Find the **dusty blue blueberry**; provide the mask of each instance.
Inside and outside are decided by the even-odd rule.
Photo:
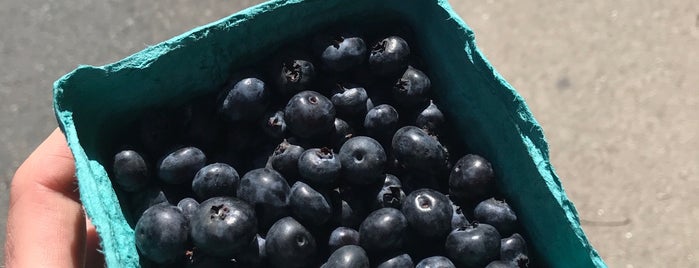
[[[415,268],[456,268],[456,266],[447,258],[443,256],[433,256],[424,259],[419,262]]]
[[[299,158],[298,163],[298,167],[301,178],[311,183],[326,185],[333,185],[339,178],[341,170],[341,164],[340,159],[338,159],[332,149],[326,147],[322,148],[312,148],[305,151]]]
[[[114,156],[113,169],[114,176],[113,180],[117,185],[121,189],[128,192],[135,192],[143,189],[149,183],[150,177],[148,167],[145,160],[138,152],[131,150],[122,150]]]
[[[277,172],[271,169],[264,168],[251,170],[242,177],[237,193],[237,197],[247,202],[255,209],[260,230],[264,231],[280,218],[290,215],[290,210],[288,204],[288,199],[290,188],[286,180]]]
[[[402,72],[407,66],[409,62],[410,50],[408,43],[403,38],[396,36],[389,36],[376,43],[372,48],[369,55],[369,66],[372,72],[379,75],[387,75]]]
[[[244,78],[234,83],[230,88],[226,89],[227,93],[220,107],[220,112],[224,114],[230,121],[252,121],[262,117],[270,102],[270,94],[269,90],[264,82],[258,78],[252,77],[248,78]]]
[[[527,257],[528,255],[527,247],[526,243],[524,239],[520,234],[514,232],[510,237],[502,238],[500,246],[500,256],[501,260],[506,261],[515,261],[519,257]]]
[[[341,247],[348,245],[359,245],[359,232],[351,228],[345,227],[339,227],[333,230],[329,238],[328,245],[330,251],[334,251]]]
[[[279,140],[285,137],[287,133],[287,128],[286,123],[284,119],[284,111],[273,111],[272,112],[268,112],[263,116],[260,124],[261,128],[270,138]]]
[[[376,253],[396,251],[403,248],[408,227],[407,220],[400,210],[392,208],[383,208],[373,212],[366,217],[360,226],[359,230],[360,236],[360,246],[372,254]]]
[[[249,204],[242,200],[232,197],[215,197],[202,202],[192,218],[191,223],[191,234],[192,240],[195,246],[210,255],[220,257],[233,257],[242,252],[250,243],[257,232],[257,220],[254,209]]]
[[[327,222],[330,218],[332,216],[333,210],[327,197],[310,186],[302,182],[298,181],[291,188],[289,198],[289,204],[294,218],[305,225],[310,227],[315,226],[319,226]]]
[[[365,61],[367,50],[366,45],[363,39],[352,33],[338,33],[340,34],[326,35],[322,35],[315,38],[314,43],[315,50],[320,59],[323,68],[330,71],[336,72],[340,72],[348,70],[361,64]]]
[[[265,251],[270,262],[274,267],[288,267],[292,268],[301,267],[310,267],[316,260],[317,247],[315,239],[309,231],[297,221],[291,217],[286,217],[279,220],[272,225],[267,234],[265,244]]]
[[[199,204],[195,199],[191,198],[184,198],[178,202],[177,206],[181,211],[187,220],[189,222],[195,213],[198,208]]]
[[[338,116],[345,118],[353,119],[363,117],[368,112],[366,103],[368,99],[368,96],[365,88],[355,84],[341,83],[343,84],[337,84],[337,87],[333,90],[333,94],[330,98],[337,111]]]
[[[423,110],[419,114],[416,119],[416,126],[425,130],[431,133],[438,134],[445,123],[445,119],[444,115],[434,102],[431,99],[429,105]]]
[[[487,224],[474,224],[466,227],[453,230],[446,239],[445,246],[447,256],[459,267],[483,267],[492,261],[498,259],[500,251],[500,243],[501,237],[495,228]]]
[[[147,209],[138,221],[134,230],[137,249],[148,259],[159,264],[171,263],[184,255],[188,238],[188,223],[185,217],[177,207],[167,204],[160,204]]]
[[[386,104],[381,104],[370,109],[366,114],[363,125],[368,136],[378,140],[385,144],[389,143],[392,137],[399,125],[399,115],[397,111],[393,106]]]
[[[195,147],[185,147],[174,151],[164,157],[158,164],[158,176],[161,181],[171,184],[177,184],[190,183],[194,178],[194,177],[199,170],[206,165],[207,158],[201,150]]]
[[[414,267],[414,265],[411,257],[407,254],[402,254],[388,259],[380,263],[377,267],[378,268],[399,268],[410,267],[410,268]]]
[[[344,174],[344,178],[350,183],[355,184],[369,184],[378,182],[384,178],[383,174],[387,159],[385,151],[378,141],[366,136],[359,136],[350,139],[344,143],[340,150],[339,155],[340,160]]]
[[[322,267],[329,268],[369,268],[369,259],[367,255],[365,250],[358,246],[354,245],[346,245],[336,250],[331,254],[326,263]]]
[[[396,131],[392,141],[392,146],[393,152],[396,158],[404,168],[428,173],[433,173],[441,171],[448,167],[447,157],[448,157],[446,150],[438,140],[423,130],[414,126],[405,126]]]
[[[238,172],[230,165],[223,163],[214,163],[201,168],[196,174],[192,183],[192,189],[200,200],[205,200],[212,197],[223,196],[235,196],[237,188],[240,182],[240,178]]]
[[[278,145],[270,158],[270,163],[272,168],[278,172],[289,182],[297,180],[299,176],[298,161],[301,155],[305,150],[300,146],[292,144],[285,140],[280,144]]]
[[[394,96],[396,100],[400,105],[407,106],[414,106],[425,101],[431,89],[431,82],[425,73],[409,65],[400,79],[395,84],[393,88]]]
[[[288,102],[284,110],[284,119],[288,129],[293,134],[302,138],[309,138],[330,133],[333,129],[336,110],[331,101],[321,94],[314,91],[303,91],[293,96]]]
[[[495,177],[491,164],[484,158],[478,155],[470,154],[464,156],[457,161],[452,168],[449,178],[449,191],[452,196],[458,200],[469,203],[476,203],[494,195]]]
[[[502,236],[508,236],[514,233],[517,228],[517,217],[515,213],[511,208],[504,200],[500,200],[493,198],[489,198],[479,203],[474,210],[474,216],[477,221],[481,223],[486,223],[495,227]]]

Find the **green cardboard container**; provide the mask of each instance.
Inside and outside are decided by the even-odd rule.
[[[64,132],[76,161],[77,175],[82,202],[88,215],[97,229],[108,267],[140,267],[140,261],[134,242],[134,233],[126,219],[105,168],[110,162],[107,143],[115,138],[117,130],[147,108],[166,103],[184,103],[191,98],[219,89],[230,74],[244,63],[278,47],[295,36],[306,35],[324,27],[329,23],[351,17],[368,23],[390,16],[398,17],[412,27],[420,54],[423,58],[436,95],[470,152],[482,155],[491,161],[499,179],[498,187],[518,214],[532,248],[533,257],[538,265],[549,267],[607,267],[583,234],[575,208],[567,197],[549,160],[548,147],[541,128],[532,115],[521,96],[491,66],[476,45],[473,32],[444,0],[274,0],[244,10],[221,20],[202,26],[130,56],[118,62],[101,67],[81,66],[54,83],[54,106],[60,127]]]

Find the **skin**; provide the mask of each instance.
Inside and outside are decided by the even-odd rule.
[[[11,184],[5,251],[5,267],[104,267],[104,258],[99,252],[99,241],[95,228],[86,217],[79,199],[75,174],[74,160],[62,133],[57,128],[49,136],[25,161],[16,172]]]

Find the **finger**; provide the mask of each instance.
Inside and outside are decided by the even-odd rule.
[[[85,253],[85,217],[78,198],[78,194],[74,176],[75,172],[74,162],[63,135],[60,131],[55,130],[27,159],[16,172],[11,184],[10,199],[10,205],[8,215],[5,259],[7,267],[82,267]]]
[[[89,218],[86,218],[86,241],[85,245],[86,249],[85,258],[85,267],[105,267],[104,259],[99,242],[99,238],[96,231],[94,225],[90,222]]]

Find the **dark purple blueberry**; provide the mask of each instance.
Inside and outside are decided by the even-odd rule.
[[[431,84],[430,80],[425,73],[411,66],[408,66],[401,78],[397,81],[393,87],[394,97],[399,104],[406,106],[414,106],[426,100],[426,98],[429,94]]]
[[[362,117],[363,118],[367,111],[367,104],[368,96],[366,90],[360,86],[352,84],[337,84],[337,88],[333,91],[333,95],[331,96],[331,100],[337,111],[338,116],[342,116],[348,118],[353,119]]]
[[[431,133],[439,133],[439,131],[444,124],[445,120],[443,113],[439,109],[431,99],[429,104],[417,117],[416,122],[416,126],[425,130]]]
[[[456,266],[447,258],[443,256],[432,256],[434,257],[429,257],[424,259],[419,262],[415,268],[456,268]]]
[[[279,78],[277,82],[280,93],[287,96],[297,93],[308,88],[311,82],[314,80],[316,73],[315,67],[311,61],[302,57],[300,57],[305,59],[298,59],[287,55],[280,64],[281,69],[278,75]]]
[[[288,204],[288,199],[290,188],[286,180],[277,172],[271,169],[265,168],[251,170],[242,177],[237,193],[238,198],[242,199],[254,207],[259,225],[259,229],[263,231],[276,221],[291,214]]]
[[[411,257],[407,254],[402,254],[397,256],[396,256],[389,259],[380,263],[377,267],[378,268],[403,268],[407,267],[410,268],[414,267],[414,265]]]
[[[445,248],[448,256],[458,267],[483,267],[492,261],[498,259],[500,247],[500,236],[495,228],[487,224],[472,224],[474,225],[456,229],[450,233],[445,242]]]
[[[136,245],[138,249],[144,257],[154,262],[161,264],[170,263],[182,256],[185,251],[188,238],[188,221],[182,213],[177,207],[166,204],[161,204],[152,207],[145,211],[137,223],[134,231],[135,235]]]
[[[390,207],[400,209],[403,201],[407,197],[401,186],[396,186],[392,185],[390,186],[384,186],[378,194],[376,198],[377,206],[379,208]]]
[[[268,112],[262,119],[261,128],[270,138],[278,140],[284,138],[286,134],[287,128],[286,124],[284,120],[284,111],[277,111],[275,112]]]
[[[200,149],[193,147],[184,147],[168,154],[158,163],[158,178],[165,183],[174,184],[179,184],[190,183],[194,178],[197,172],[206,165],[207,158]]]
[[[338,149],[348,140],[353,137],[355,132],[349,124],[345,121],[339,118],[335,118],[334,129],[331,135],[331,141],[330,141],[334,148]]]
[[[501,239],[500,248],[500,256],[501,260],[508,261],[515,261],[518,257],[522,256],[527,257],[528,255],[527,246],[525,240],[519,233],[515,233],[509,237],[503,238]]]
[[[195,199],[191,198],[184,198],[178,202],[177,206],[181,211],[187,220],[189,222],[192,217],[195,213],[199,206],[199,204]]]
[[[227,164],[223,163],[214,163],[201,168],[196,174],[192,183],[192,189],[199,199],[200,200],[205,200],[212,197],[223,196],[235,196],[240,180],[239,174],[234,168]]]
[[[366,131],[369,136],[383,142],[388,143],[392,137],[399,125],[399,115],[395,108],[387,104],[381,104],[368,111],[365,117],[363,125]]]
[[[378,253],[395,251],[403,248],[408,228],[407,220],[400,210],[392,208],[383,208],[375,211],[368,215],[359,227],[360,239],[360,245],[371,254]]]
[[[489,263],[485,268],[519,268],[519,267],[516,263],[508,261],[497,260]]]
[[[325,185],[333,185],[338,179],[340,175],[341,167],[340,161],[333,152],[332,149],[326,148],[313,148],[305,151],[299,158],[298,163],[298,167],[301,178],[311,183]]]
[[[294,218],[305,225],[310,227],[322,225],[330,219],[333,211],[328,198],[310,186],[302,182],[298,181],[291,187],[289,198],[289,204]]]
[[[124,150],[114,155],[113,169],[114,175],[113,180],[116,185],[123,190],[129,192],[135,192],[143,189],[149,182],[149,177],[150,177],[147,164],[143,157],[138,152],[131,150]]]
[[[515,232],[517,228],[517,217],[515,213],[504,200],[498,200],[494,198],[490,198],[479,203],[474,210],[474,216],[477,221],[481,223],[485,223],[494,226],[502,236],[508,236]]]
[[[290,144],[288,141],[284,140],[282,143],[277,146],[273,154],[270,159],[270,163],[272,168],[282,174],[285,179],[289,182],[297,180],[299,176],[298,164],[298,160],[303,152],[305,151],[303,148],[297,145]]]
[[[383,174],[386,163],[386,154],[379,142],[369,137],[359,136],[350,139],[343,144],[339,153],[339,157],[344,174],[344,178],[350,183],[355,184],[368,184],[380,182],[384,178]]]
[[[448,197],[437,191],[430,189],[420,189],[410,193],[404,200],[401,210],[405,216],[411,229],[420,236],[436,240],[444,239],[452,229],[451,222],[453,211]]]
[[[380,41],[373,46],[370,52],[369,59],[369,66],[373,73],[380,75],[386,75],[399,73],[405,70],[408,64],[410,53],[410,49],[406,41],[400,37],[396,36],[390,36]]]
[[[367,52],[366,45],[362,39],[356,35],[349,33],[339,33],[341,34],[329,35],[324,35],[320,36],[314,40],[314,47],[324,69],[335,72],[340,72],[348,70],[363,63],[366,57]]]
[[[447,157],[448,157],[446,150],[438,140],[423,130],[413,126],[405,126],[398,130],[393,137],[392,142],[392,147],[394,155],[401,165],[408,170],[414,170],[429,173],[436,173],[441,171],[448,167]]]
[[[490,163],[484,158],[477,155],[470,154],[459,159],[453,167],[449,179],[449,184],[450,194],[458,200],[470,203],[475,203],[494,195],[495,179],[494,172]]]
[[[451,226],[452,230],[455,229],[468,226],[470,224],[463,212],[461,207],[457,205],[451,200],[450,199],[450,203],[452,207],[453,211],[451,222]]]
[[[303,91],[293,96],[286,105],[284,112],[284,119],[291,133],[302,138],[308,138],[329,133],[333,130],[335,115],[336,111],[331,101],[321,94],[313,91]]]
[[[333,230],[329,238],[328,244],[330,251],[334,251],[341,247],[348,245],[359,245],[359,232],[351,228],[343,227],[339,227]]]
[[[358,246],[354,245],[346,245],[334,251],[330,256],[327,262],[321,267],[326,268],[369,268],[369,259],[367,255],[365,250]]]
[[[257,219],[253,208],[247,203],[239,199],[232,197],[215,197],[202,202],[191,220],[191,234],[192,240],[195,246],[210,255],[220,257],[232,257],[242,252],[249,244],[257,232]]]
[[[298,222],[290,217],[286,217],[280,219],[272,225],[267,234],[265,244],[265,251],[268,259],[274,267],[308,267],[314,263],[316,255],[316,241],[310,232]]]
[[[257,78],[252,77],[242,79],[237,82],[230,88],[226,88],[227,93],[220,107],[220,112],[224,114],[229,120],[236,121],[253,121],[262,117],[270,102],[270,93],[264,81]]]

